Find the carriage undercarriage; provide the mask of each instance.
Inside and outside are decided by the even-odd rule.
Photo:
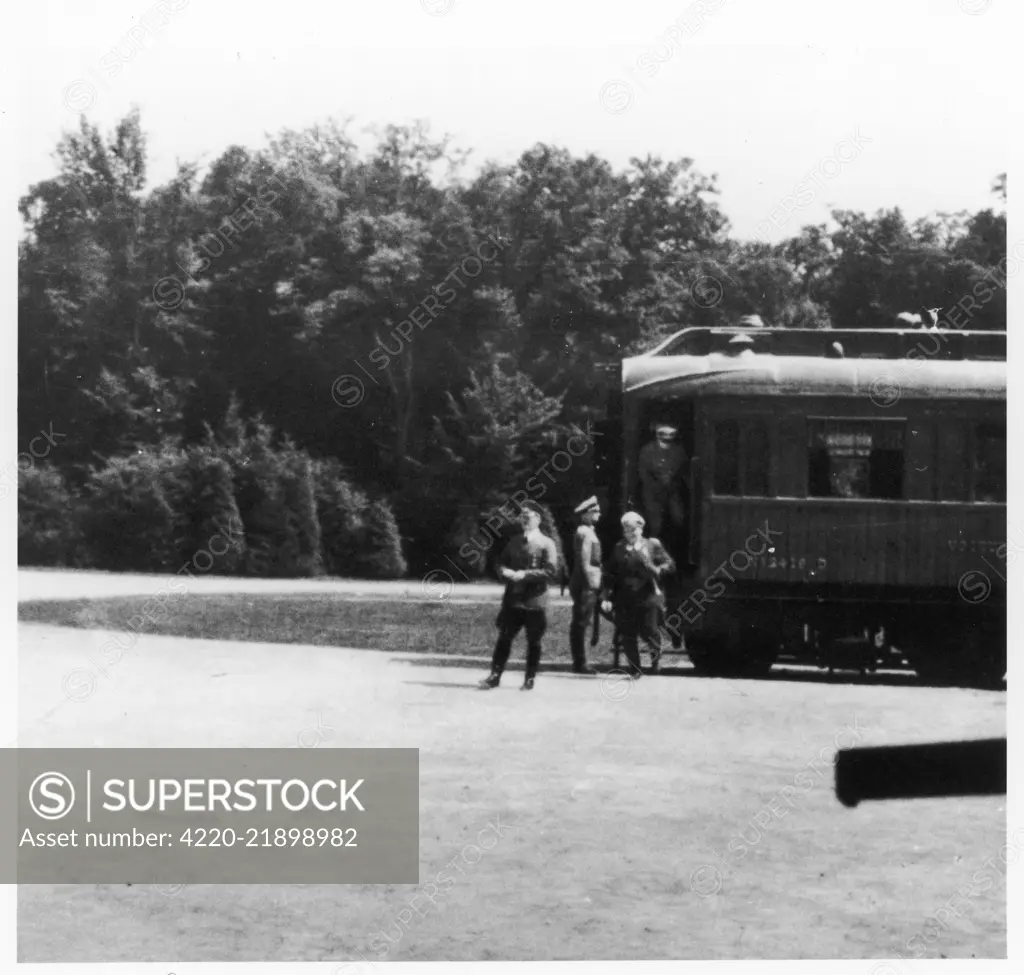
[[[983,613],[969,613],[954,603],[909,600],[897,604],[848,602],[838,605],[769,598],[727,599],[716,612],[698,619],[696,627],[667,625],[679,586],[668,587],[668,610],[661,614],[661,662],[667,656],[685,657],[699,675],[729,677],[762,677],[776,665],[816,668],[829,674],[852,672],[864,676],[881,672],[913,672],[930,684],[999,688],[1003,685],[1007,668],[1005,608],[996,606]],[[617,630],[613,632],[611,651],[614,669],[619,669],[622,650]]]

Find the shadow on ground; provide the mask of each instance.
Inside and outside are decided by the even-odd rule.
[[[759,682],[791,682],[815,684],[845,684],[859,686],[874,686],[878,685],[902,687],[922,686],[942,686],[927,683],[913,671],[891,671],[861,674],[854,672],[832,672],[806,669],[798,666],[776,665],[768,675],[756,678],[710,677],[699,674],[687,663],[663,664],[659,675],[649,675],[645,667],[644,676],[701,680],[755,680]],[[414,666],[467,669],[485,672],[489,669],[487,664],[479,659],[431,656],[419,658],[410,656],[404,656],[392,662]],[[580,680],[594,679],[574,674],[570,663],[542,663],[539,673],[543,675],[564,675]],[[609,664],[590,664],[596,672],[596,677],[620,671]],[[524,661],[512,659],[506,669],[509,673],[524,671]]]

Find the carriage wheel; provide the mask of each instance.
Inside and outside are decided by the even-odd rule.
[[[910,655],[910,661],[916,671],[925,681],[943,686],[961,686],[985,689],[1002,689],[1007,666],[1005,628],[994,625],[969,625],[961,631],[947,629],[941,633],[933,628],[921,636]]]
[[[705,637],[690,635],[687,640],[687,652],[697,673],[703,676],[745,678],[765,677],[770,671],[777,656],[777,651],[768,648],[764,642],[757,643],[732,641],[721,635]]]

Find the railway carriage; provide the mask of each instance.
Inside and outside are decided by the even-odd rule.
[[[712,674],[764,673],[779,656],[831,667],[850,661],[872,668],[888,659],[906,659],[926,678],[987,683],[1002,678],[1006,668],[1006,333],[869,330],[798,331],[702,328],[685,330],[650,352],[624,361],[619,394],[612,402],[604,452],[604,468],[617,468],[608,485],[610,510],[642,509],[637,474],[637,455],[655,422],[669,421],[679,429],[690,462],[683,488],[686,518],[681,530],[662,538],[680,566],[667,596],[666,627],[679,637],[696,668]]]

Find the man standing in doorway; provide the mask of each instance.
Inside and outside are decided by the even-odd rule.
[[[683,479],[688,458],[684,448],[677,441],[678,429],[669,423],[660,422],[655,425],[655,439],[640,450],[638,469],[644,511],[651,537],[662,537],[664,515],[667,510],[671,527],[674,533],[682,528],[685,518],[681,494]]]
[[[502,553],[498,563],[498,577],[507,584],[497,622],[499,633],[492,661],[491,674],[479,684],[482,689],[492,689],[498,686],[510,654],[512,642],[521,629],[525,629],[527,642],[526,675],[522,690],[533,690],[541,654],[541,641],[547,625],[546,612],[548,586],[558,578],[559,560],[556,544],[539,530],[543,514],[535,503],[526,500],[521,507],[520,518],[523,534],[513,538]]]
[[[570,643],[573,673],[593,675],[595,671],[587,665],[585,650],[585,635],[588,627],[593,621],[599,598],[602,577],[601,566],[601,545],[594,527],[600,518],[600,506],[596,497],[591,497],[574,509],[581,522],[574,536],[574,559],[569,588],[573,603],[570,631]]]

